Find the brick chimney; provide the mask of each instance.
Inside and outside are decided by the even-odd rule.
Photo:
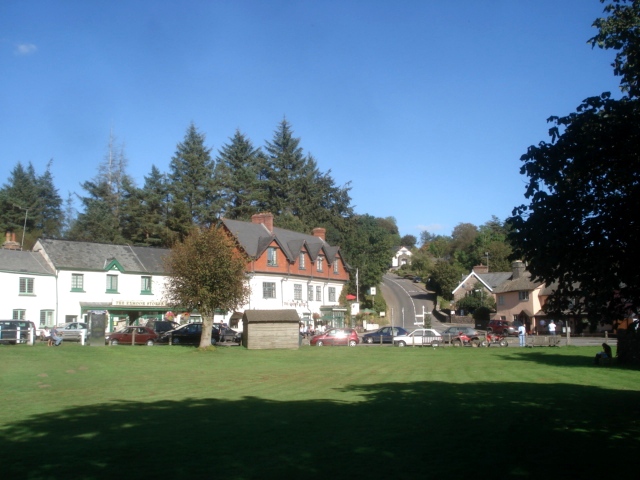
[[[20,250],[20,244],[16,241],[16,237],[15,232],[6,231],[5,236],[5,241],[3,245],[2,246],[3,249],[16,250]]]
[[[511,264],[512,268],[512,276],[514,280],[522,277],[523,276],[526,269],[526,267],[523,261],[519,260],[515,261]]]
[[[488,266],[486,266],[481,264],[473,267],[473,272],[477,274],[484,274],[488,273]]]
[[[312,235],[319,238],[324,241],[325,241],[326,230],[325,228],[317,227],[319,228],[314,228],[312,232]]]
[[[251,218],[252,223],[257,224],[263,224],[267,228],[269,232],[273,232],[273,214],[269,213],[260,213],[258,214],[254,214]]]

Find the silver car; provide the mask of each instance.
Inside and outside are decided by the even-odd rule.
[[[85,339],[88,338],[88,326],[86,323],[76,322],[72,322],[56,328],[60,336],[65,340],[81,340],[81,335],[84,331]]]

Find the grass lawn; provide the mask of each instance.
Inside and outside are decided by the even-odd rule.
[[[421,478],[448,479],[477,478],[616,478],[636,467],[640,444],[640,370],[592,366],[595,347],[528,348],[465,348],[303,347],[297,351],[251,351],[237,347],[202,352],[186,347],[83,347],[68,341],[59,348],[0,345],[0,475],[6,479],[138,478],[165,479],[258,479]]]

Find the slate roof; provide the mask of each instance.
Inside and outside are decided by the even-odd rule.
[[[252,323],[261,323],[284,322],[299,322],[300,320],[298,313],[295,309],[281,309],[279,310],[245,310],[243,317],[243,324]]]
[[[531,274],[526,270],[519,278],[507,281],[500,285],[495,289],[494,293],[503,293],[517,291],[533,290],[540,286],[544,282],[536,282],[531,279]]]
[[[275,227],[271,233],[264,224],[225,219],[220,221],[236,239],[248,255],[253,258],[259,258],[271,243],[275,240],[290,262],[295,262],[302,250],[306,248],[312,261],[314,261],[322,251],[328,262],[332,264],[341,248],[332,246],[322,239],[313,235],[300,233]]]
[[[511,278],[512,274],[511,272],[490,272],[492,273],[476,274],[480,279],[493,290]]]
[[[39,253],[28,251],[23,251],[0,249],[0,271],[14,273],[23,273],[37,275],[54,275],[55,272]]]
[[[123,245],[106,244],[50,239],[39,239],[34,250],[41,246],[44,252],[56,269],[69,270],[84,270],[103,271],[111,261],[116,260],[127,273],[140,273],[163,274],[164,270],[162,259],[169,253],[169,249]]]

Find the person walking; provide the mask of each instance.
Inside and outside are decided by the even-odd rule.
[[[525,324],[520,323],[519,327],[518,325],[518,329],[519,343],[520,347],[524,347],[525,345],[526,329],[524,325]]]

